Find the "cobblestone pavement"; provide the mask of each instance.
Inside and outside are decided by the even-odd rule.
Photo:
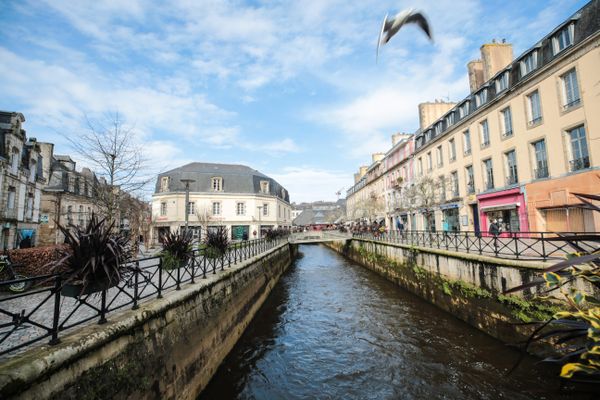
[[[54,315],[55,297],[52,293],[51,283],[49,287],[32,288],[21,296],[6,292],[0,292],[0,352],[48,334],[48,330],[52,328]],[[65,332],[81,327],[82,321],[89,319],[87,323],[98,323],[100,319],[99,313],[101,302],[100,294],[84,296],[80,299],[60,296],[60,310],[59,325],[61,329],[59,336],[64,336]],[[140,262],[140,268],[144,270],[143,274],[138,274],[138,297],[141,297],[140,304],[156,298],[159,279],[158,268],[158,258],[152,258]],[[107,319],[113,318],[117,309],[127,310],[131,308],[134,291],[134,280],[131,278],[107,290],[106,303],[109,312]],[[177,270],[167,271],[163,269],[162,280],[163,293],[174,290],[177,282]],[[10,358],[34,346],[40,346],[48,344],[50,336],[22,348],[0,356],[0,361]],[[29,320],[15,328],[14,317],[5,313],[25,315]],[[197,262],[199,266],[206,262],[208,267],[207,275],[209,279],[213,276],[211,260],[200,257]],[[180,268],[180,281],[185,281],[190,279],[191,268]],[[201,271],[197,267],[194,274],[197,283],[202,280]],[[217,274],[221,271],[218,265]]]

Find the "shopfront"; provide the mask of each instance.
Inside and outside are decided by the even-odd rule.
[[[524,192],[519,188],[512,189],[491,193],[484,194],[477,197],[479,204],[481,230],[487,232],[491,223],[496,220],[502,232],[525,232],[529,230]]]
[[[249,238],[249,226],[247,225],[232,225],[231,230],[231,239],[234,240],[248,240]]]
[[[442,211],[442,227],[443,231],[457,232],[460,231],[459,210],[459,203],[451,203],[439,206]]]

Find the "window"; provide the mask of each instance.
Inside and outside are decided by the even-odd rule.
[[[75,194],[79,194],[80,192],[80,183],[79,178],[75,178],[74,181],[74,192]]]
[[[236,215],[241,216],[245,215],[246,213],[246,206],[244,202],[238,202],[236,205]]]
[[[544,178],[549,176],[545,140],[542,139],[532,144],[533,146],[535,161],[534,175],[536,179]]]
[[[440,201],[442,201],[442,202],[446,201],[446,182],[445,175],[444,177],[443,175],[439,177]]]
[[[491,158],[483,161],[484,171],[484,180],[485,178],[484,186],[486,190],[495,188],[494,187],[493,174],[493,169],[492,162]]]
[[[213,202],[212,205],[212,214],[215,215],[220,215],[221,213],[221,203],[217,202]]]
[[[520,68],[521,77],[525,76],[531,72],[536,68],[537,68],[537,50],[534,50],[534,51],[530,53],[521,60],[519,64]]]
[[[518,177],[517,168],[516,153],[514,149],[510,151],[505,153],[506,164],[507,168],[507,185],[512,185],[518,183]]]
[[[475,94],[475,99],[476,107],[478,108],[480,107],[487,102],[487,88],[485,88]]]
[[[163,192],[168,192],[169,190],[169,177],[162,177],[161,180],[160,191]]]
[[[428,152],[427,155],[427,172],[431,172],[433,168],[433,163],[432,156],[431,152]]]
[[[584,127],[580,126],[569,131],[568,132],[570,143],[571,156],[570,167],[571,171],[581,170],[590,167],[589,155]]]
[[[460,105],[459,108],[458,113],[459,111],[459,118],[462,119],[468,115],[469,113],[469,101],[466,101]]]
[[[463,132],[463,145],[464,155],[466,156],[471,154],[471,143],[470,132],[471,131],[467,130]]]
[[[84,224],[84,209],[83,205],[79,205],[78,216],[78,225],[82,227]]]
[[[452,196],[455,197],[459,197],[459,192],[458,175],[457,171],[453,171],[451,174],[451,182]]]
[[[489,147],[490,143],[489,128],[487,120],[488,119],[481,121],[480,126],[481,144],[481,148]]]
[[[445,122],[446,120],[446,126],[448,127],[454,124],[455,120],[454,112],[452,112],[446,117]]]
[[[195,206],[195,202],[191,202],[191,200],[188,204],[187,211],[188,209],[188,215],[195,215],[196,213]]]
[[[563,109],[568,109],[577,105],[580,103],[580,98],[578,85],[576,71],[574,68],[569,71],[561,76],[563,92]]]
[[[442,122],[438,122],[435,126],[435,132],[436,136],[440,135],[442,133],[443,129],[443,124]]]
[[[438,146],[436,151],[437,153],[437,167],[440,168],[443,166],[443,158],[442,145]]]
[[[14,209],[15,207],[16,192],[16,188],[11,186],[8,190],[7,209]]]
[[[501,115],[502,137],[508,137],[512,136],[513,132],[512,127],[512,118],[510,106],[500,111]]]
[[[535,125],[541,122],[542,117],[541,112],[541,108],[539,92],[537,90],[527,96],[528,109],[529,117],[528,125],[530,126]]]
[[[262,208],[263,214],[263,216],[268,216],[269,214],[269,207],[268,203],[264,203]]]
[[[11,155],[11,173],[15,175],[19,174],[18,173],[18,168],[19,164],[20,154],[19,150],[15,147],[14,146]]]
[[[508,88],[508,84],[509,74],[507,70],[506,72],[504,72],[496,79],[495,83],[496,93],[500,93]]]
[[[560,30],[552,39],[552,44],[553,54],[555,55],[573,44],[574,34],[574,24],[570,24],[570,25]]]
[[[471,194],[475,192],[474,184],[474,180],[473,169],[472,165],[470,165],[466,167],[465,166],[467,194]]]
[[[260,187],[261,193],[268,194],[269,192],[269,182],[267,181],[260,181]]]
[[[167,214],[167,203],[165,202],[161,202],[160,209],[160,215],[162,216],[166,216]]]
[[[455,142],[454,138],[452,139],[450,139],[448,143],[449,149],[449,159],[451,162],[456,160],[456,151]]]
[[[213,191],[222,191],[223,186],[222,183],[222,178],[220,177],[213,177],[211,180],[211,187]]]
[[[68,206],[67,207],[67,222],[68,224],[72,224],[73,223],[72,210],[72,206],[70,205]]]
[[[419,156],[417,166],[417,170],[418,176],[422,176],[423,174],[423,164],[421,156],[420,158]]]

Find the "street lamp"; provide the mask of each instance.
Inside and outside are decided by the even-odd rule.
[[[185,184],[186,195],[185,198],[185,231],[187,234],[189,219],[189,187],[190,183],[192,183],[196,181],[192,179],[180,179],[181,182]]]
[[[261,229],[261,217],[263,206],[257,206],[258,210],[259,223],[258,228],[258,238],[261,238],[262,234]]]

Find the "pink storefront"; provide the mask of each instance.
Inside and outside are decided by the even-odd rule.
[[[526,207],[525,196],[520,187],[496,192],[484,194],[477,196],[479,204],[481,231],[488,232],[489,226],[494,219],[498,220],[503,232],[527,232],[529,229],[528,219]]]

